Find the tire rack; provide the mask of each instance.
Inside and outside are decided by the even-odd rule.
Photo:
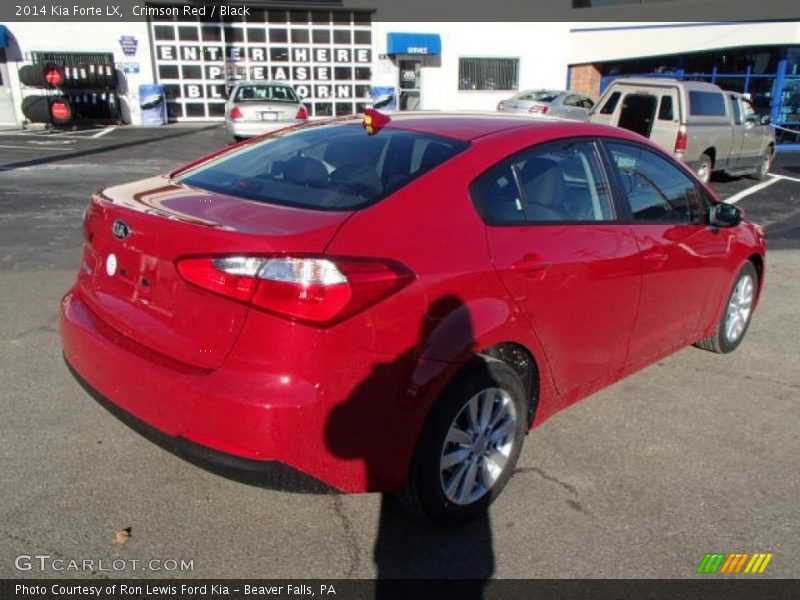
[[[22,103],[27,109],[25,117],[30,121],[46,123],[50,126],[67,127],[83,124],[118,124],[122,122],[116,70],[112,55],[84,53],[59,53],[33,52],[31,64],[20,68],[20,79],[28,89],[36,89],[40,92],[25,94]],[[57,118],[54,114],[53,104],[61,102],[69,107],[69,119]],[[45,79],[45,72],[53,69],[59,70],[62,75],[55,83]],[[27,69],[28,81],[23,81],[23,69]]]

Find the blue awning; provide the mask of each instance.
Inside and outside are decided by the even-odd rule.
[[[7,29],[5,25],[0,24],[0,48],[4,48],[8,46],[9,37]]]
[[[392,55],[401,54],[433,55],[437,55],[441,54],[441,39],[439,34],[413,33],[387,33],[387,49],[386,54]]]

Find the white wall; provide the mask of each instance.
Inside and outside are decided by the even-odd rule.
[[[572,23],[570,36],[569,64],[593,63],[614,60],[701,51],[721,48],[766,45],[789,45],[800,44],[800,22],[746,23],[737,24],[723,23],[698,24],[653,22],[649,23],[615,22]]]
[[[386,52],[387,32],[436,33],[441,35],[442,49],[441,57],[427,57],[422,70],[422,96],[421,109],[426,110],[494,110],[498,101],[508,97],[514,92],[504,91],[458,91],[458,69],[460,57],[500,58],[519,58],[519,89],[542,87],[561,89],[565,88],[569,51],[569,23],[475,23],[453,22],[375,22],[373,26],[373,44],[374,50],[373,79],[375,85],[398,85],[398,72],[389,59],[380,61],[377,56]]]
[[[83,22],[10,22],[5,24],[17,44],[22,55],[22,61],[12,54],[8,56],[8,67],[15,107],[19,123],[24,119],[19,105],[23,96],[36,91],[21,87],[17,74],[18,67],[26,63],[32,51],[107,52],[112,52],[119,70],[121,63],[139,63],[140,73],[120,75],[126,79],[119,84],[124,92],[120,97],[125,122],[139,123],[138,94],[139,84],[154,83],[147,26],[145,22],[105,22],[101,23]],[[119,40],[122,35],[135,37],[138,41],[136,56],[124,56]]]

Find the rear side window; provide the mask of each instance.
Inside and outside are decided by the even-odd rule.
[[[476,181],[472,189],[474,198],[485,221],[492,225],[511,224],[530,224],[560,222],[607,221],[614,219],[612,204],[603,170],[594,143],[587,141],[566,141],[535,147],[492,169]]]
[[[616,108],[620,98],[621,94],[619,91],[614,91],[611,95],[606,101],[600,110],[600,114],[612,114]]]
[[[625,144],[614,142],[606,142],[629,202],[634,220],[645,222],[696,223],[701,222],[700,199],[695,181],[678,167],[665,158],[645,148],[632,144]]]
[[[723,94],[715,92],[689,91],[689,113],[693,116],[720,116],[724,117],[726,114],[725,103],[725,99]]]
[[[176,178],[179,183],[211,191],[275,204],[322,210],[350,210],[372,204],[446,161],[467,147],[467,143],[447,138],[388,128],[373,136],[367,136],[360,124],[309,127],[273,136],[226,154]]]
[[[660,102],[658,115],[658,119],[661,120],[672,121],[674,118],[673,104],[671,96],[666,95],[661,97]]]

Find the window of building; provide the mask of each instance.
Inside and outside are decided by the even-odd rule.
[[[608,146],[628,199],[634,220],[646,222],[699,223],[701,219],[697,187],[692,178],[667,160],[651,151],[637,145],[609,142]]]
[[[459,58],[459,90],[505,90],[509,91],[518,90],[519,59],[515,58]]]
[[[473,188],[473,193],[482,215],[489,224],[528,224],[562,222],[604,221],[613,220],[614,214],[608,187],[594,144],[590,142],[565,141],[536,147],[493,169],[479,179]]]

